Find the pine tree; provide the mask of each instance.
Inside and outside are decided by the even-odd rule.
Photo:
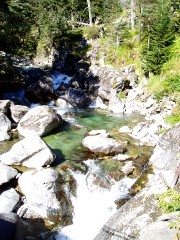
[[[169,1],[161,0],[157,0],[150,4],[144,5],[144,10],[142,18],[143,20],[143,26],[144,46],[142,52],[142,58],[144,73],[148,74],[151,72],[155,74],[159,74],[163,65],[168,59],[169,55],[169,50],[168,52],[169,47],[173,42],[175,36],[174,33],[174,26],[172,20],[171,11]]]

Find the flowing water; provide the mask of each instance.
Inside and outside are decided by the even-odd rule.
[[[144,169],[144,165],[151,153],[150,148],[137,146],[132,139],[128,135],[119,133],[118,129],[125,125],[132,127],[143,119],[138,115],[111,114],[105,110],[76,110],[72,108],[54,108],[68,122],[58,129],[50,135],[43,137],[44,141],[49,145],[57,157],[54,167],[61,172],[64,171],[67,175],[72,176],[76,183],[74,192],[69,192],[73,209],[73,224],[64,227],[60,226],[55,238],[57,240],[92,240],[100,229],[117,209],[116,201],[125,198],[128,194],[131,187]],[[112,157],[102,158],[92,154],[82,146],[82,141],[89,130],[102,129],[107,130],[112,137],[127,142],[127,153],[136,156],[134,161],[136,168],[133,175],[127,176],[123,175],[121,169],[124,163],[112,159]],[[71,79],[65,75],[61,75],[53,74],[55,90],[63,82],[67,82]],[[19,140],[16,133],[8,143],[1,143],[0,154],[8,150],[13,144]],[[27,102],[24,99],[24,91],[22,90],[18,93],[8,93],[6,97],[15,98],[20,102]]]
[[[71,168],[68,173],[72,175],[76,182],[76,187],[75,194],[71,194],[71,199],[74,210],[73,213],[73,224],[60,229],[55,238],[57,240],[91,240],[94,238],[101,228],[117,209],[116,200],[122,199],[127,197],[130,188],[137,179],[137,176],[124,176],[120,169],[125,164],[111,158],[113,157],[108,157],[104,159],[93,157],[92,159],[92,154],[85,150],[82,145],[82,141],[87,132],[94,129],[104,129],[108,131],[113,138],[128,142],[128,152],[126,153],[140,155],[136,162],[138,166],[140,166],[144,153],[146,158],[150,153],[149,149],[135,145],[133,140],[125,134],[120,134],[118,130],[122,126],[127,125],[131,127],[135,126],[141,119],[141,117],[137,115],[127,115],[119,114],[113,115],[106,111],[94,110],[79,110],[66,109],[67,113],[65,119],[70,123],[51,135],[44,137],[44,139],[53,150],[59,158],[56,167],[58,169],[67,164],[67,169]],[[86,166],[84,171],[83,167],[78,168],[81,163]],[[57,109],[57,111],[62,113],[63,109]],[[140,168],[142,171],[144,162]],[[72,167],[73,163],[76,167]]]

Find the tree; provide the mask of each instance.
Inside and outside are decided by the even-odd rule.
[[[150,71],[155,74],[159,74],[161,70],[163,64],[168,60],[169,54],[169,46],[172,44],[175,37],[174,32],[174,28],[169,1],[165,0],[156,0],[150,4],[146,2],[143,6],[144,10],[143,11],[142,17],[144,44],[142,51],[142,59],[144,72],[148,75]]]

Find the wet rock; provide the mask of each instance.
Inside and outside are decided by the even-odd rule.
[[[5,131],[6,132],[11,130],[11,122],[5,114],[1,113],[0,114],[0,130]]]
[[[3,141],[9,140],[10,138],[10,137],[6,131],[4,131],[0,130],[0,142]]]
[[[84,138],[82,143],[84,147],[88,148],[91,151],[95,153],[109,154],[116,153],[120,153],[124,152],[125,148],[121,143],[111,138],[109,138],[106,136],[100,134],[98,135],[92,136],[88,136]]]
[[[15,207],[19,201],[20,197],[18,193],[14,190],[16,189],[11,188],[11,189],[5,191],[0,194],[0,213],[5,213],[12,212]]]
[[[11,105],[10,109],[11,111],[11,116],[13,120],[17,123],[19,123],[22,118],[29,110],[30,109],[26,106],[18,105]]]
[[[84,90],[77,88],[79,89],[75,89],[70,87],[68,90],[63,93],[62,92],[58,92],[60,98],[64,99],[66,101],[74,107],[77,108],[84,108],[88,107],[91,102],[91,99],[88,91]]]
[[[0,186],[4,183],[10,182],[9,181],[17,176],[18,172],[17,170],[11,167],[4,165],[6,164],[0,163],[0,173],[1,171],[0,178]]]
[[[41,136],[45,135],[49,133],[53,130],[60,126],[63,122],[62,118],[55,112],[55,110],[48,106],[38,106],[31,109],[24,115],[24,116],[21,120],[18,125],[18,130],[20,134],[26,137],[29,136]]]
[[[109,135],[110,134],[105,131],[107,130],[102,130],[104,129],[100,130],[92,130],[89,132],[88,133],[89,136],[94,136],[98,135],[104,137],[108,137]]]
[[[15,213],[0,213],[0,234],[1,240],[24,240],[25,236],[26,229],[25,225],[19,216]]]
[[[27,88],[26,93],[25,92],[27,98],[29,102],[36,103],[47,103],[55,99],[55,95],[53,85],[53,79],[49,76],[43,76],[40,80],[32,85],[31,85]]]
[[[27,137],[15,144],[13,146],[9,152],[5,153],[0,156],[0,161],[8,165],[20,165],[25,166],[31,168],[39,168],[43,166],[46,166],[50,164],[54,161],[54,157],[53,154],[49,148],[45,143],[40,137],[34,136],[36,137]]]
[[[68,208],[68,201],[65,197],[65,192],[63,188],[63,179],[61,175],[58,171],[48,168],[37,172],[35,171],[28,171],[22,174],[18,180],[20,189],[27,199],[27,203],[30,211],[34,212],[34,214],[51,221],[60,221],[63,217],[63,215],[67,214]]]

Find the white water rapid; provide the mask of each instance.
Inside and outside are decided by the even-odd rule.
[[[95,160],[89,160],[85,162],[89,166],[88,174],[84,175],[80,173],[73,173],[74,176],[77,182],[77,194],[71,198],[74,208],[74,213],[73,224],[69,226],[63,228],[56,237],[56,240],[92,240],[97,234],[102,227],[112,215],[116,210],[115,200],[120,198],[128,193],[128,189],[132,186],[136,179],[131,179],[127,177],[118,182],[117,182],[112,179],[108,179],[102,172],[99,166],[95,164]],[[96,183],[100,177],[105,178],[101,180],[105,182],[107,188],[100,187],[99,185],[96,185]]]

